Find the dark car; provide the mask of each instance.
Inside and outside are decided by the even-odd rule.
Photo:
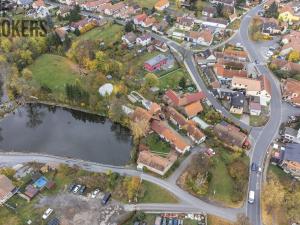
[[[252,163],[251,166],[251,171],[256,171],[257,169],[257,165],[254,163]]]
[[[83,194],[86,189],[86,186],[83,185],[80,189],[79,192],[81,194]]]
[[[111,193],[106,193],[103,198],[102,200],[102,204],[105,205],[106,205],[109,200],[111,196]]]
[[[77,184],[71,183],[68,188],[68,191],[71,192],[72,192],[76,185]]]

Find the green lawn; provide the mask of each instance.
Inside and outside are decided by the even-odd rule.
[[[147,181],[143,181],[145,192],[144,197],[139,199],[139,203],[178,203],[178,202],[177,198],[166,190],[157,185]]]
[[[250,115],[250,126],[260,127],[263,126],[267,123],[268,119],[269,118],[263,115],[258,116]]]
[[[212,179],[209,185],[209,191],[208,195],[211,199],[226,203],[231,203],[231,196],[233,192],[233,181],[229,174],[228,173],[226,166],[224,162],[221,158],[218,158],[214,160],[216,160],[215,167],[211,170],[212,175]]]
[[[150,9],[152,9],[157,1],[158,0],[134,0],[135,4],[136,3],[141,7],[146,7]],[[133,2],[128,0],[127,0],[124,2]]]
[[[144,143],[149,147],[151,151],[158,154],[162,156],[166,156],[170,151],[170,149],[171,149],[169,144],[161,139],[157,134],[153,133],[149,135],[144,139]]]
[[[106,24],[106,25],[91,30],[79,36],[75,39],[75,41],[86,40],[99,40],[104,41],[105,44],[108,44],[113,43],[118,40],[121,40],[121,36],[123,35],[123,29],[125,29],[121,26],[116,24]]]
[[[77,78],[79,78],[79,74],[77,70],[77,66],[72,62],[66,58],[61,56],[48,54],[45,54],[36,59],[33,64],[28,67],[32,72],[33,80],[37,82],[40,85],[44,85],[51,89],[54,93],[57,92],[65,92],[65,84],[74,84]]]
[[[179,81],[180,81],[182,77],[185,77],[187,81],[187,83],[190,78],[189,75],[182,69],[181,68],[179,69],[174,71],[170,73],[159,78],[160,82],[160,88],[163,89],[170,89],[168,88],[174,89],[178,89],[179,85]]]

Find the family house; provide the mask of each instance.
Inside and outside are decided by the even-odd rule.
[[[241,132],[240,129],[230,124],[223,122],[222,123],[215,125],[214,130],[215,133],[219,139],[229,145],[234,146],[241,148],[247,145],[247,135]]]
[[[245,97],[243,93],[239,92],[235,92],[231,95],[230,102],[231,106],[230,111],[231,113],[240,115],[244,113],[243,112],[245,101]]]
[[[296,106],[300,106],[300,81],[295,80],[290,78],[288,78],[282,82],[281,88],[282,90],[282,98],[286,101]]]
[[[133,32],[128,32],[130,33],[125,33],[127,34],[123,35],[121,39],[129,46],[133,46],[136,42],[137,38],[136,34]]]
[[[210,0],[211,3],[217,5],[217,4],[221,4],[225,6],[232,6],[232,8],[235,4],[235,0]]]
[[[300,39],[300,31],[291,30],[290,33],[283,36],[281,41],[284,45],[289,43],[296,42]]]
[[[250,101],[249,106],[250,115],[257,116],[259,116],[261,113],[261,105],[259,103],[255,102],[251,102]]]
[[[195,31],[190,31],[186,37],[187,41],[189,41],[193,43],[194,44],[206,46],[210,46],[213,40],[213,35],[211,31],[207,29],[206,29],[199,32]]]
[[[267,35],[276,35],[281,33],[281,28],[280,28],[278,20],[277,20],[273,18],[264,18],[263,22],[262,23],[261,33]]]
[[[136,42],[138,45],[145,46],[149,45],[151,43],[152,39],[150,35],[151,34],[143,34],[143,35],[136,38]]]
[[[166,32],[169,25],[168,24],[165,20],[162,20],[161,22],[153,24],[152,29],[153,31],[162,35],[166,33],[164,32]]]
[[[248,55],[246,51],[241,51],[229,49],[225,49],[223,53],[223,57],[225,61],[239,62],[243,62],[243,63],[248,61]]]
[[[147,16],[149,17],[145,17],[147,18],[141,22],[141,26],[147,28],[147,27],[151,27],[152,25],[156,23],[156,21],[155,17]]]
[[[299,142],[299,136],[300,138],[299,134],[300,135],[299,131],[296,130],[290,127],[285,127],[283,135],[285,139],[286,139],[292,142],[297,142],[295,143]]]
[[[60,16],[64,18],[68,16],[69,15],[71,10],[73,10],[73,6],[70,6],[66,5],[61,7],[57,10],[56,15]]]
[[[45,7],[46,6],[44,1],[42,0],[38,0],[34,2],[33,1],[32,8],[34,9],[38,9],[40,7]]]
[[[143,121],[150,122],[150,121],[152,117],[151,113],[148,111],[140,107],[136,107],[136,108],[133,113],[132,116],[132,121],[136,122],[141,121]]]
[[[134,22],[134,24],[139,25],[141,25],[143,21],[147,18],[147,16],[144,12],[143,14],[136,15],[133,20]]]
[[[194,25],[194,19],[189,17],[183,16],[185,17],[177,17],[175,25],[175,27],[181,30],[186,31],[191,31]]]
[[[168,59],[165,55],[161,54],[158,55],[148,60],[144,63],[144,69],[150,72],[157,71],[155,70],[160,70],[162,66],[166,64]]]
[[[217,77],[220,82],[225,84],[226,83],[231,82],[233,77],[238,77],[247,78],[247,71],[243,70],[226,69],[225,65],[218,63],[216,63],[213,68],[214,68],[214,71]]]
[[[87,1],[80,4],[80,6],[83,10],[92,11],[96,10],[96,9],[102,5],[106,4],[111,2],[111,0],[98,0],[94,1]]]
[[[13,184],[11,180],[4,175],[0,174],[0,205],[2,205],[10,198],[15,194],[16,187]]]
[[[192,124],[188,124],[187,129],[187,136],[191,138],[191,139],[194,143],[199,144],[203,143],[206,139],[206,137],[196,126]]]
[[[170,121],[180,129],[181,129],[185,126],[187,125],[187,121],[185,117],[180,113],[172,107],[167,107],[166,110],[166,115]]]
[[[162,11],[169,7],[169,5],[170,5],[168,0],[158,0],[154,6],[154,8],[158,11]]]
[[[185,106],[192,103],[197,101],[201,101],[206,97],[204,93],[202,92],[188,93],[181,95],[178,94],[174,91],[170,89],[164,94],[163,99],[168,105],[174,106],[176,107]]]
[[[188,104],[185,106],[183,106],[183,110],[182,110],[184,114],[185,114],[188,119],[190,119],[196,116],[203,111],[203,107],[201,103],[199,102],[201,101],[195,101],[195,102]]]
[[[217,28],[221,29],[225,29],[228,24],[228,21],[224,19],[220,18],[216,18],[208,17],[207,18],[203,18],[201,21],[202,24],[209,27]]]
[[[206,7],[204,7],[202,11],[202,15],[208,17],[214,17],[217,13],[216,7],[208,6]]]
[[[281,151],[281,165],[280,165],[284,170],[286,172],[290,174],[295,177],[295,178],[300,179],[300,144],[294,143],[288,143],[285,147],[284,151]]]
[[[173,146],[174,146],[175,150],[182,154],[186,153],[185,152],[190,150],[191,146],[185,139],[174,130],[169,127],[166,122],[154,120],[151,123],[151,129],[155,132],[163,139],[168,142]]]
[[[115,4],[108,3],[110,4],[107,4],[107,6],[104,11],[105,14],[111,16],[117,13],[126,8],[126,4],[125,6],[124,2],[119,2]]]
[[[175,162],[177,159],[177,155],[173,153],[171,153],[166,157],[162,157],[153,153],[152,153],[148,150],[142,150],[144,151],[140,151],[137,161],[137,168],[141,170],[143,170],[144,167],[153,172],[158,174],[162,176],[166,174],[166,173],[171,167]]]
[[[279,8],[279,14],[278,19],[281,21],[291,23],[295,22],[300,20],[300,16],[296,15],[293,6],[293,2],[291,2],[289,3],[284,5],[283,7]]]

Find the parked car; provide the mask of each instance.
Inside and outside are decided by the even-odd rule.
[[[83,194],[86,189],[86,186],[83,185],[80,189],[79,192],[81,194]]]
[[[111,196],[111,193],[106,193],[103,198],[102,200],[102,204],[105,205],[106,205],[109,200]]]
[[[78,193],[79,189],[80,191],[81,185],[76,185],[76,186],[73,191],[74,194]]]
[[[251,166],[251,171],[256,171],[257,169],[257,165],[254,163],[252,163]]]
[[[53,209],[49,208],[44,212],[44,213],[42,217],[42,219],[46,220],[51,214],[53,211]]]
[[[96,198],[97,194],[101,191],[99,189],[95,189],[97,190],[94,190],[91,196],[92,198]]]
[[[68,188],[68,191],[71,192],[72,192],[76,185],[77,184],[71,183]]]

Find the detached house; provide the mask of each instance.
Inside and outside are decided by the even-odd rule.
[[[226,6],[232,6],[232,8],[235,4],[235,0],[211,0],[209,1],[213,4],[217,4],[215,5],[220,4],[222,4]]]
[[[231,96],[230,103],[231,105],[230,112],[236,114],[240,115],[244,113],[243,112],[245,101],[245,97],[243,93],[239,92],[234,92]]]
[[[175,149],[177,151],[181,154],[184,154],[185,152],[190,150],[191,146],[185,139],[174,130],[169,127],[166,122],[161,121],[153,120],[151,124],[151,129],[155,132],[163,139],[170,143]]]
[[[211,6],[206,6],[208,7],[204,7],[202,11],[202,15],[208,17],[214,17],[217,13],[217,12],[216,8]]]
[[[175,27],[181,30],[186,31],[191,31],[194,25],[194,19],[189,17],[177,17],[176,24],[175,22]]]
[[[160,54],[148,60],[144,63],[144,66],[145,70],[146,70],[150,72],[157,71],[155,70],[160,70],[162,66],[166,64],[168,59],[167,56],[163,55],[164,54]]]
[[[136,43],[139,45],[146,46],[150,44],[152,39],[150,35],[149,34],[145,34],[137,38],[136,39]]]
[[[243,51],[234,50],[230,49],[225,49],[223,53],[223,57],[225,61],[240,62],[242,62],[243,63],[248,61],[248,56],[247,52]]]
[[[300,16],[296,15],[293,6],[293,2],[291,2],[289,3],[284,5],[283,7],[279,8],[279,14],[278,19],[281,21],[291,23],[295,22],[300,20]]]
[[[128,33],[123,36],[122,35],[122,40],[129,46],[133,46],[136,42],[137,37],[135,33],[131,32]]]
[[[214,71],[219,81],[224,84],[229,83],[231,82],[233,77],[238,77],[247,78],[247,71],[243,70],[226,69],[225,65],[223,65],[219,63],[218,63],[214,65]]]
[[[147,27],[145,28],[150,27],[156,22],[156,19],[153,17],[146,17],[146,19],[141,22],[141,26],[143,27]]]
[[[194,44],[206,46],[210,46],[213,40],[213,35],[211,31],[207,29],[199,32],[195,31],[190,31],[187,36],[186,39]]]
[[[154,8],[158,11],[162,11],[169,7],[169,5],[170,5],[168,0],[158,0],[156,4],[155,3]]]
[[[300,81],[295,80],[290,78],[287,79],[282,82],[281,90],[282,88],[282,96],[285,101],[289,102],[294,105],[299,107],[300,105]]]
[[[124,2],[119,2],[115,4],[113,4],[113,5],[109,3],[105,10],[104,11],[105,14],[111,16],[117,13],[126,8],[126,4],[125,6]]]
[[[162,20],[161,22],[153,24],[152,29],[153,31],[162,35],[165,34],[166,31],[169,25],[168,24],[165,20]]]
[[[219,139],[229,145],[234,146],[241,148],[242,148],[246,145],[248,145],[247,140],[247,135],[241,132],[240,129],[232,125],[225,122],[222,122],[222,123],[215,125],[214,130],[215,133]]]
[[[281,162],[280,166],[284,169],[285,172],[289,173],[293,176],[298,179],[300,179],[300,144],[293,143],[289,143],[285,146],[285,150],[283,151],[281,151]]]
[[[187,136],[191,138],[191,140],[197,144],[201,144],[202,143],[206,140],[206,136],[194,125],[193,124],[189,124],[187,127]]]
[[[264,18],[262,25],[261,32],[266,35],[276,35],[281,33],[281,28],[280,28],[278,20],[277,20],[273,18]]]
[[[134,24],[139,25],[141,25],[143,21],[147,18],[147,16],[144,12],[143,14],[136,15],[133,20],[134,22]]]
[[[4,175],[0,174],[0,206],[2,205],[10,198],[14,195],[16,189],[14,185],[12,184],[11,180]]]

